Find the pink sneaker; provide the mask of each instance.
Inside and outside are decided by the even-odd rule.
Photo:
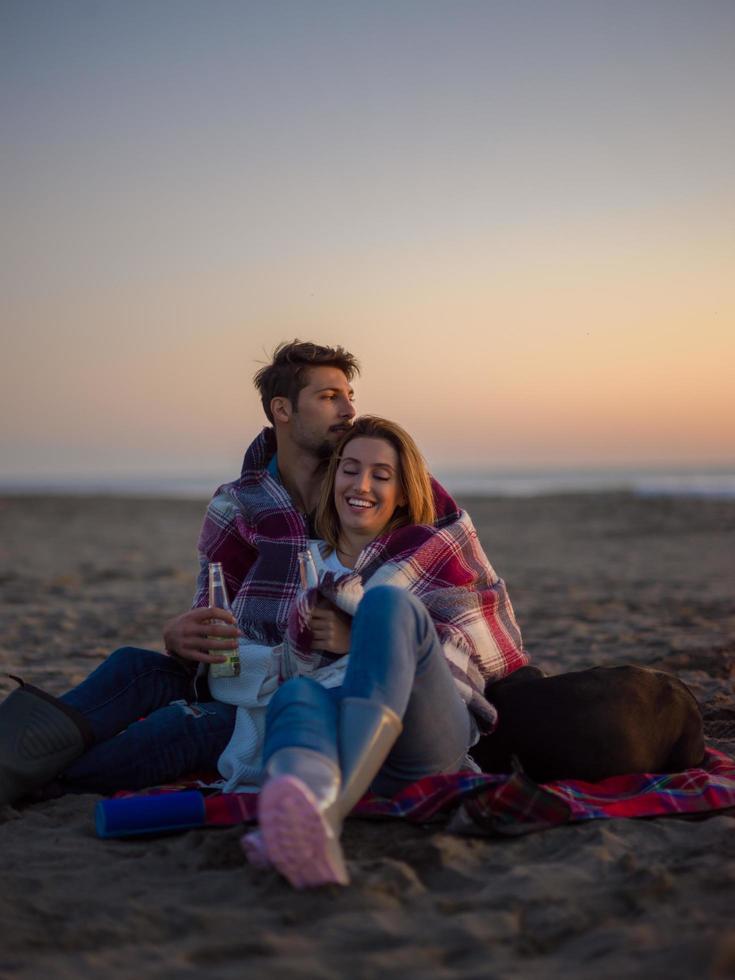
[[[338,837],[321,811],[317,799],[305,783],[290,774],[270,778],[261,791],[259,797],[259,820],[263,843],[267,856],[280,873],[298,890],[329,884],[348,885],[349,879]]]

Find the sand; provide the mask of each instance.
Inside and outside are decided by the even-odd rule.
[[[97,796],[72,796],[0,811],[0,977],[109,977],[423,977],[582,978],[735,976],[735,815],[730,811],[699,820],[594,821],[506,841],[448,835],[443,824],[417,828],[395,821],[349,820],[344,838],[353,885],[297,894],[273,872],[259,872],[243,862],[237,827],[126,841],[101,841],[95,837],[92,816]],[[710,744],[735,754],[735,502],[641,498],[624,495],[465,500],[496,569],[506,579],[532,660],[550,672],[625,661],[670,669],[690,685],[702,704]],[[9,671],[59,694],[78,681],[110,650],[125,644],[159,647],[161,623],[190,604],[196,563],[195,543],[204,505],[199,502],[104,498],[0,498],[0,693],[10,690]]]

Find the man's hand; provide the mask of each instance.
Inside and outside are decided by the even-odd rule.
[[[189,611],[168,621],[164,627],[164,641],[166,650],[184,659],[204,663],[222,663],[228,658],[224,655],[212,655],[209,651],[220,650],[231,650],[238,646],[237,637],[239,633],[235,619],[231,612],[215,607],[200,607]],[[214,618],[224,622],[215,625],[209,622]]]
[[[349,651],[351,635],[351,618],[326,600],[320,598],[318,606],[311,611],[311,629],[314,647],[335,654],[345,654]]]

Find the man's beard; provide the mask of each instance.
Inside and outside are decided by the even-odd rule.
[[[325,436],[319,437],[311,437],[303,433],[299,433],[294,436],[294,440],[301,449],[313,456],[321,462],[330,459],[337,444],[346,430],[350,426],[339,426],[331,433],[333,438],[331,440]]]

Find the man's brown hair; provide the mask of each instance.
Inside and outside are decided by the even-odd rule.
[[[254,382],[260,394],[264,411],[269,421],[273,424],[273,417],[270,406],[271,400],[276,397],[286,397],[291,402],[293,409],[297,410],[299,392],[309,383],[308,370],[313,367],[330,366],[341,370],[349,382],[361,370],[355,357],[341,346],[331,347],[296,340],[282,343],[274,350],[271,363],[258,370],[254,377]]]

